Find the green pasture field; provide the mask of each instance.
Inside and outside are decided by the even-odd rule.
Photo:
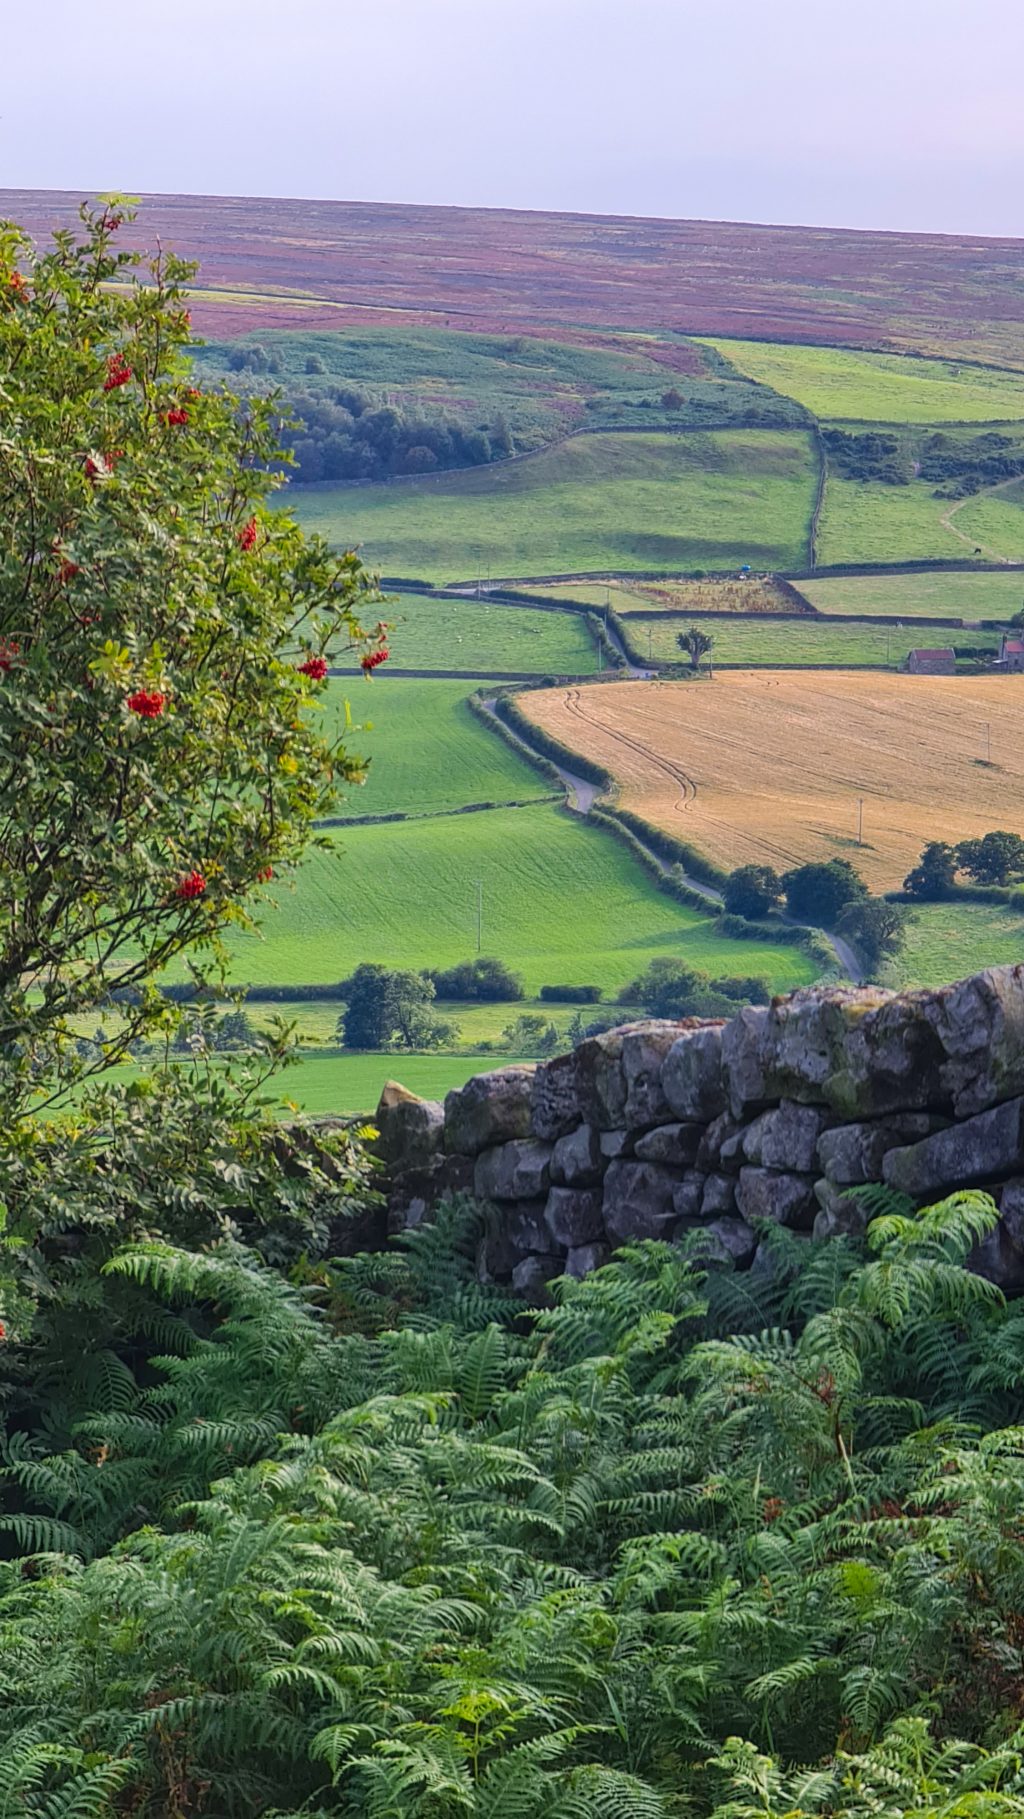
[[[1024,606],[1024,572],[985,572],[955,571],[884,575],[863,575],[814,578],[796,583],[799,590],[820,612],[860,618],[877,614],[896,615],[902,618],[959,617],[968,622],[984,619],[1007,620]]]
[[[936,986],[965,977],[987,967],[1024,961],[1024,916],[1015,907],[995,902],[991,906],[984,903],[947,903],[923,905],[909,911],[905,950],[886,970],[885,983],[897,986]]]
[[[711,347],[747,377],[797,401],[818,418],[892,424],[978,423],[1024,419],[1024,375],[952,362],[824,347],[701,338],[702,345]]]
[[[411,1091],[424,1098],[442,1099],[449,1090],[463,1085],[469,1077],[493,1067],[521,1064],[522,1057],[461,1054],[395,1054],[371,1052],[351,1054],[304,1054],[274,1078],[265,1091],[268,1097],[277,1099],[281,1118],[293,1116],[296,1109],[306,1113],[373,1116],[383,1087],[389,1079],[397,1079]],[[106,1069],[104,1083],[125,1083],[144,1077],[154,1064],[142,1061]],[[196,1065],[185,1059],[174,1064],[184,1067]]]
[[[712,661],[722,664],[771,667],[782,664],[896,667],[923,639],[921,627],[889,627],[866,621],[851,621],[847,624],[823,623],[810,617],[791,619],[701,618],[700,628],[714,637]],[[683,615],[672,619],[661,613],[627,621],[630,639],[638,659],[646,659],[649,651],[658,664],[687,662],[675,639],[692,622]],[[963,643],[998,650],[999,636],[996,632],[941,633],[937,630],[924,641],[931,643]]]
[[[404,325],[318,331],[265,331],[255,322],[250,341],[210,342],[192,352],[197,375],[207,383],[226,382],[233,390],[282,388],[286,393],[321,392],[340,385],[426,412],[486,425],[503,415],[520,449],[534,449],[584,423],[600,427],[632,425],[649,428],[673,426],[704,410],[712,419],[755,408],[760,395],[757,386],[728,370],[709,351],[694,349],[705,365],[699,374],[680,373],[651,357],[647,347],[658,338],[593,334],[571,341],[516,335],[481,335]],[[278,373],[236,372],[230,367],[230,354],[241,346],[258,344],[279,364]],[[682,410],[666,411],[660,399],[672,387],[685,399]],[[323,362],[324,374],[306,374],[305,367],[310,358]]]
[[[535,998],[493,1004],[436,999],[434,1008],[439,1016],[458,1025],[459,1034],[455,1047],[459,1052],[484,1053],[488,1044],[499,1044],[506,1029],[520,1016],[540,1015],[563,1035],[578,1008],[586,1019],[610,1016],[622,1022],[642,1013],[634,1007],[621,1007],[612,1000],[595,1005],[547,1004]],[[254,1003],[247,1006],[247,1014],[255,1027],[266,1027],[271,1016],[278,1015],[295,1024],[299,1041],[310,1046],[336,1046],[338,1022],[346,1007],[341,999],[314,1001],[292,1001],[270,1004]],[[83,1033],[91,1034],[96,1022],[95,1016]]]
[[[343,546],[360,545],[365,561],[385,573],[435,581],[611,568],[671,570],[682,567],[794,567],[803,562],[816,482],[811,438],[804,432],[748,431],[670,436],[654,434],[579,436],[530,458],[416,480],[360,486],[321,486],[290,490],[286,500],[301,524]]]
[[[824,565],[848,563],[891,563],[934,558],[952,564],[973,557],[973,545],[942,524],[941,519],[953,509],[954,501],[936,498],[930,486],[920,481],[901,487],[840,478],[830,471],[818,539],[818,564]]]
[[[315,852],[303,866],[294,889],[275,885],[276,905],[267,904],[261,936],[241,932],[231,937],[235,983],[329,983],[346,977],[363,960],[416,969],[460,963],[477,951],[477,883],[483,888],[483,953],[495,955],[523,976],[528,995],[546,983],[596,983],[610,997],[657,955],[675,956],[715,976],[758,974],[781,990],[812,980],[817,969],[803,949],[731,940],[715,933],[709,920],[659,892],[646,873],[612,836],[547,803],[528,807],[331,831],[329,850]]]
[[[349,787],[339,812],[347,817],[392,813],[433,814],[475,803],[518,802],[551,796],[551,785],[531,766],[477,720],[466,704],[473,685],[467,681],[389,676],[385,666],[368,681],[362,675],[330,679],[325,696],[325,726],[334,734],[342,733],[346,701],[355,724],[345,743],[370,760],[366,783]]]
[[[583,615],[500,605],[487,599],[458,599],[406,593],[393,598],[363,617],[379,616],[390,622],[389,645],[392,665],[398,668],[587,675],[599,668],[596,648]],[[356,657],[340,657],[339,668],[358,669]],[[374,686],[386,672],[379,671],[374,678]]]
[[[1016,481],[1007,486],[970,496],[958,505],[953,521],[974,545],[982,546],[988,558],[1003,557],[1013,561],[1024,561],[1024,481]]]

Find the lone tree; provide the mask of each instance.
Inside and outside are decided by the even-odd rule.
[[[1024,838],[1008,831],[997,830],[986,833],[983,837],[961,841],[955,850],[958,866],[978,883],[985,885],[1004,884],[1024,873]]]
[[[724,888],[723,899],[725,911],[751,919],[764,919],[782,898],[782,883],[775,869],[767,865],[749,864],[736,869],[729,875]]]
[[[910,895],[922,901],[939,901],[949,896],[955,888],[958,865],[957,850],[945,842],[931,842],[924,848],[919,861],[903,881],[903,888]]]
[[[836,922],[836,931],[850,941],[857,948],[869,971],[875,971],[883,960],[897,955],[904,947],[906,936],[906,912],[898,905],[876,897],[850,902],[840,913]]]
[[[338,1023],[338,1033],[347,1048],[364,1050],[397,1047],[411,1050],[436,1048],[455,1037],[455,1026],[437,1018],[432,1009],[435,993],[433,981],[424,975],[408,970],[389,969],[376,964],[362,964],[355,971],[349,984],[346,1008]]]
[[[357,558],[304,535],[288,514],[265,510],[277,450],[270,402],[199,391],[190,382],[184,285],[194,269],[166,253],[150,258],[119,249],[118,230],[131,211],[117,199],[82,213],[82,231],[56,233],[52,250],[38,254],[15,226],[0,226],[0,1037],[0,1105],[18,1105],[32,1080],[76,1054],[71,1019],[120,985],[141,1001],[124,1026],[124,1050],[156,1012],[157,995],[145,982],[188,946],[216,963],[221,930],[246,922],[273,875],[292,868],[342,783],[362,775],[362,763],[323,730],[319,700],[333,651],[360,648],[368,665],[380,659],[358,622],[357,607],[376,596]],[[116,1059],[116,1043],[96,1065]]]
[[[849,904],[864,900],[868,897],[867,887],[848,861],[837,859],[828,862],[810,863],[783,874],[781,881],[789,914],[798,920],[834,929],[841,913]]]
[[[699,669],[702,659],[711,652],[714,642],[713,637],[696,626],[691,625],[685,632],[677,635],[677,645],[688,657],[691,667],[695,673]]]

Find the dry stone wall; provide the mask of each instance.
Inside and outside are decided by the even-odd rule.
[[[1011,1294],[1024,1293],[1024,966],[994,968],[942,989],[894,994],[878,988],[811,988],[741,1012],[729,1022],[695,1020],[634,1022],[587,1040],[572,1052],[537,1065],[501,1068],[475,1077],[440,1104],[419,1100],[394,1082],[386,1086],[377,1114],[392,1230],[422,1221],[443,1193],[470,1192],[490,1208],[478,1261],[481,1278],[507,1283],[536,1301],[556,1274],[587,1274],[627,1240],[700,1232],[709,1261],[730,1259],[740,1268],[758,1266],[759,1222],[771,1221],[817,1237],[864,1232],[871,1212],[856,1190],[880,1181],[926,1205],[961,1187],[984,1186],[1000,1204],[1000,1224],[972,1258],[973,1265]]]

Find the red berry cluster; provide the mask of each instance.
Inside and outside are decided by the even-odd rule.
[[[94,483],[101,478],[106,479],[110,477],[118,460],[122,458],[126,452],[122,449],[117,449],[99,457],[87,456],[84,466],[84,471],[88,479]]]
[[[7,1336],[6,1324],[0,1321],[0,1341],[6,1340]]]
[[[19,271],[15,270],[9,275],[8,286],[13,295],[20,298],[27,296],[27,286],[25,278]]]
[[[259,870],[256,875],[258,883],[267,883],[271,881],[273,877],[273,868],[270,864]]]
[[[143,718],[157,718],[163,713],[167,697],[160,691],[137,690],[127,698],[126,705],[130,711]]]
[[[105,218],[105,225],[108,232],[115,232],[121,227],[124,217],[120,214],[114,214]]]
[[[103,389],[108,392],[130,382],[133,376],[132,368],[126,362],[122,354],[116,353],[109,357],[107,363],[107,371]]]
[[[177,898],[184,901],[190,901],[196,899],[205,893],[207,886],[207,882],[204,875],[199,870],[194,870],[180,879],[174,893]]]
[[[187,425],[189,419],[188,410],[183,407],[175,407],[164,414],[164,421],[168,427]]]
[[[65,559],[61,563],[57,573],[57,580],[60,585],[64,585],[81,572],[80,566],[72,561]]]
[[[390,652],[386,644],[363,656],[361,660],[361,667],[366,674],[370,674],[375,669],[385,662],[389,660]]]
[[[0,643],[0,671],[4,674],[9,673],[14,663],[20,655],[20,646],[17,641],[3,639]]]
[[[328,666],[326,659],[321,656],[311,656],[302,664],[297,666],[298,673],[317,681],[323,680],[327,676]]]
[[[242,551],[250,551],[256,544],[258,537],[258,527],[256,518],[252,517],[237,533],[237,541]]]

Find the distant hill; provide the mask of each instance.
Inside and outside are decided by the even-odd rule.
[[[248,333],[257,328],[326,328],[402,321],[499,333],[604,328],[669,331],[920,351],[1024,368],[1024,242],[1018,240],[383,204],[242,198],[147,196],[134,231],[140,244],[164,243],[201,262],[203,296],[195,311],[197,328],[221,338]],[[0,190],[0,212],[40,235],[72,216],[80,197],[71,193]]]

